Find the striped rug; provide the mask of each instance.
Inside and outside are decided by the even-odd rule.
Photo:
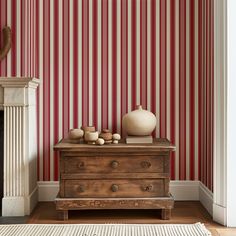
[[[56,236],[70,236],[74,235],[81,236],[186,236],[207,236],[212,234],[206,229],[204,225],[200,223],[194,224],[56,224],[34,224],[12,225],[0,225],[0,235],[15,236],[13,235],[30,236],[47,236],[51,235]]]

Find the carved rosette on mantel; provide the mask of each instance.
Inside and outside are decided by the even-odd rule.
[[[0,108],[4,108],[4,196],[2,200],[2,216],[20,216],[29,215],[36,205],[38,200],[37,177],[37,137],[36,133],[37,129],[36,118],[36,89],[39,84],[39,79],[24,77],[0,77]]]

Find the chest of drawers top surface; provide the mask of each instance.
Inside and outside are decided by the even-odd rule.
[[[76,144],[72,143],[70,143],[68,139],[62,139],[61,141],[54,146],[54,150],[57,151],[63,151],[70,152],[68,151],[85,152],[107,153],[113,152],[111,153],[118,153],[135,152],[146,153],[148,156],[148,153],[159,152],[173,151],[175,150],[175,146],[170,143],[167,139],[154,139],[154,142],[151,144],[126,144],[122,139],[119,144],[113,144],[98,146],[100,145],[89,145],[82,142]]]

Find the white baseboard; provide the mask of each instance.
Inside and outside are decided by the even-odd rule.
[[[171,181],[170,184],[170,191],[173,196],[175,200],[180,201],[198,201],[199,199],[199,181]]]
[[[56,196],[57,196],[59,189],[59,182],[57,181],[38,181],[38,188],[39,198],[38,196],[39,201],[43,202],[44,201],[54,201]]]
[[[32,192],[27,198],[26,196],[26,215],[30,215],[30,214],[36,206],[38,202],[38,186],[36,186],[34,190]]]
[[[170,191],[172,194],[175,200],[180,201],[195,201],[199,200],[199,181],[171,181],[170,184]],[[57,181],[39,181],[38,183],[39,201],[54,201],[55,198],[58,193],[59,189],[59,182]]]
[[[227,214],[226,213],[226,207],[221,206],[214,203],[213,204],[213,220],[218,223],[224,225],[226,225]]]
[[[199,199],[202,204],[210,214],[211,215],[213,215],[213,193],[201,182],[199,182]]]

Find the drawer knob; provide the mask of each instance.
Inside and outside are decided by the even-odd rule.
[[[80,169],[84,168],[85,165],[84,162],[79,162],[77,165],[78,168]]]
[[[153,189],[153,185],[149,184],[151,185],[144,186],[143,189],[143,190],[147,192],[151,192]]]
[[[117,192],[119,189],[118,185],[114,184],[111,186],[112,193],[113,192]]]
[[[151,163],[148,161],[142,161],[141,164],[142,167],[146,169],[150,168],[151,167]]]
[[[119,162],[115,161],[113,161],[111,162],[111,166],[114,170],[115,169],[119,166]]]
[[[85,187],[81,185],[78,187],[78,191],[82,193],[83,192],[85,192]]]

